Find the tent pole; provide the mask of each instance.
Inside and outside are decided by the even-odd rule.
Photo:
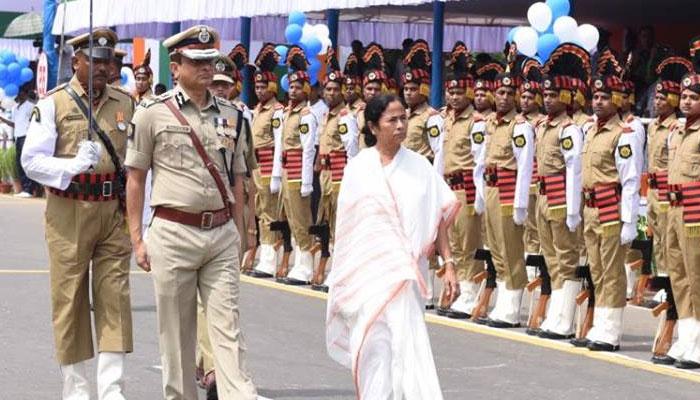
[[[250,53],[251,35],[251,17],[241,17],[241,43]],[[243,78],[242,87],[241,99],[246,105],[250,106],[251,100],[250,76],[250,72],[249,68],[245,68],[242,72],[242,80]]]
[[[444,11],[445,3],[442,1],[433,1],[433,32],[432,55],[431,93],[430,103],[434,108],[439,109],[442,105],[442,53],[444,37]]]
[[[43,19],[42,50],[46,55],[48,64],[47,85],[47,91],[52,89],[56,85],[58,75],[60,60],[60,55],[57,53],[55,45],[55,38],[52,34],[52,30],[57,9],[57,0],[44,0],[43,9]]]
[[[327,21],[327,25],[329,29],[329,39],[331,40],[333,47],[337,50],[339,45],[338,42],[338,34],[339,22],[340,10],[336,9],[330,9],[326,11]]]

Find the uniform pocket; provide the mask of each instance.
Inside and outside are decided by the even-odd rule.
[[[694,180],[698,180],[700,176],[700,155],[692,154],[685,154],[681,156],[681,163],[680,170],[681,174]]]
[[[165,129],[157,134],[161,138],[160,142],[162,145],[161,149],[165,162],[175,168],[193,168],[195,165],[195,157],[199,157],[195,153],[189,133],[189,128],[180,126],[167,126]]]

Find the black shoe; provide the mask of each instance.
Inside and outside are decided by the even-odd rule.
[[[541,329],[537,328],[527,328],[525,332],[526,332],[527,335],[534,336],[540,336],[538,335],[542,332]]]
[[[303,286],[308,285],[311,283],[310,282],[297,279],[288,277],[284,279],[283,283],[294,286]]]
[[[596,341],[593,341],[588,344],[587,348],[592,351],[614,352],[619,350],[621,346],[617,345],[613,345],[608,343]]]
[[[286,283],[287,279],[286,277],[276,277],[275,280],[278,283]]]
[[[572,335],[564,335],[553,332],[541,330],[538,335],[538,337],[547,339],[556,340],[563,340],[570,339],[574,336]]]
[[[477,318],[474,322],[480,325],[489,325],[491,321],[488,317],[479,317],[481,318]]]
[[[676,368],[683,369],[696,369],[700,368],[700,363],[694,362],[695,361],[684,360],[680,359],[682,360],[676,360],[674,364],[673,364]]]
[[[206,388],[206,400],[218,400],[217,387],[216,382],[214,382]]]
[[[426,310],[431,310],[435,309],[435,305],[433,304],[426,304],[425,307]]]
[[[677,360],[674,358],[667,355],[655,355],[651,358],[651,362],[655,364],[668,365],[674,365],[674,364]]]
[[[471,318],[471,315],[467,313],[459,311],[453,309],[449,309],[446,315],[448,318],[455,319],[467,319]]]
[[[520,323],[511,323],[503,321],[495,320],[488,320],[490,321],[486,324],[490,327],[497,328],[516,328],[520,327]]]
[[[574,345],[573,346],[581,348],[588,347],[588,346],[590,342],[588,339],[584,338],[575,338],[570,340],[570,344]]]
[[[440,316],[447,316],[448,313],[450,309],[448,308],[441,307],[437,307],[436,310],[436,314]]]
[[[327,286],[323,284],[312,284],[311,287],[312,290],[317,291],[323,292],[327,293],[329,290],[328,286]]]
[[[252,270],[244,273],[246,275],[256,278],[271,278],[274,276],[271,274],[267,273],[256,270]]]

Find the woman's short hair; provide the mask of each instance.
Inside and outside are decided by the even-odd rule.
[[[380,95],[373,97],[367,104],[364,111],[365,125],[363,128],[364,138],[366,146],[370,147],[375,145],[377,141],[376,137],[372,132],[370,128],[370,123],[371,123],[377,126],[382,115],[386,110],[389,104],[396,101],[400,101],[399,97],[392,94],[380,94]]]

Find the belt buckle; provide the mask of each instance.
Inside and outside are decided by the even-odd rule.
[[[669,191],[671,192],[668,192],[669,200],[672,202],[677,202],[678,200],[677,196],[677,192],[673,191]]]
[[[214,213],[209,211],[208,211],[201,213],[200,229],[206,230],[211,229],[213,225],[214,219],[213,220]]]
[[[591,201],[593,198],[592,193],[587,191],[584,191],[584,200],[589,201]]]
[[[113,192],[113,182],[111,181],[107,181],[102,183],[102,196],[104,197],[108,197],[112,196]]]

